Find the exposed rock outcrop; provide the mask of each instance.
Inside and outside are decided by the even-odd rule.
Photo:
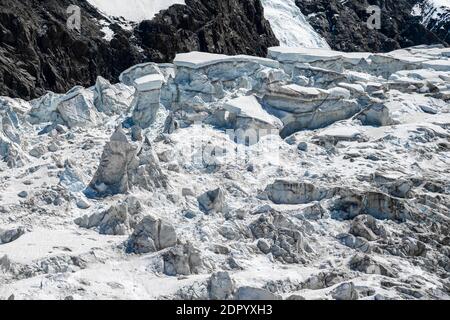
[[[131,187],[131,177],[138,164],[138,158],[137,156],[139,148],[137,145],[133,145],[128,139],[128,138],[120,127],[111,137],[110,142],[105,146],[99,168],[98,169],[86,192],[86,196],[96,197],[100,197],[128,192]]]
[[[126,251],[130,253],[142,254],[146,253],[159,251],[174,246],[177,242],[177,236],[173,225],[163,220],[148,215],[143,218],[142,221],[137,224],[132,235],[128,239]]]
[[[98,228],[99,234],[114,235],[125,235],[130,233],[134,229],[141,218],[143,209],[141,204],[135,197],[129,197],[123,202],[112,206],[106,210],[98,213],[95,213],[90,216],[86,215],[75,220],[75,223],[81,227],[89,229],[92,228]]]
[[[198,274],[202,270],[203,266],[203,262],[200,251],[191,244],[186,244],[182,245],[178,245],[168,250],[168,252],[164,253],[163,259],[164,261],[164,273],[169,276],[184,275]]]
[[[0,229],[0,245],[3,244],[9,243],[16,240],[22,236],[25,232],[25,229],[21,227],[17,227],[19,228],[7,229]]]
[[[257,246],[262,253],[267,254],[272,254],[274,258],[286,263],[303,263],[307,260],[308,254],[312,252],[311,246],[309,246],[300,226],[295,224],[288,218],[281,214],[266,214],[261,216],[250,224],[249,227],[255,239],[258,239]]]
[[[111,81],[116,81],[123,70],[143,61],[168,62],[174,58],[176,53],[195,50],[231,54],[253,54],[264,56],[268,47],[279,44],[263,14],[263,8],[259,0],[187,0],[185,5],[176,5],[158,14],[150,21],[143,21],[131,31],[123,27],[112,19],[106,18],[86,1],[53,0],[42,2],[27,0],[18,3],[12,0],[4,0],[0,5],[0,25],[3,31],[0,36],[0,95],[5,95],[29,99],[42,95],[48,90],[61,93],[76,85],[90,86],[95,83],[97,76],[102,76]],[[71,4],[81,7],[81,32],[68,29],[66,22],[69,17],[67,9]],[[112,39],[105,38],[105,25],[112,31]]]
[[[94,177],[85,192],[88,197],[104,197],[113,195],[126,193],[134,186],[150,190],[154,188],[167,187],[166,177],[162,172],[159,166],[159,162],[150,145],[147,140],[139,142],[131,142],[121,127],[119,127],[106,145],[103,152],[99,167]]]
[[[177,52],[196,51],[229,54],[250,54],[265,56],[267,47],[279,44],[273,33],[267,20],[265,20],[263,8],[259,0],[186,0],[186,6],[173,6],[157,15],[153,20],[141,22],[134,32],[137,37],[141,39],[141,45],[150,61],[161,62],[171,61]]]
[[[422,25],[419,18],[414,17],[411,13],[416,1],[400,0],[354,1],[343,2],[338,0],[330,0],[307,1],[295,0],[305,16],[309,16],[308,21],[317,32],[324,37],[333,49],[343,51],[360,51],[383,52],[421,44],[435,44],[443,42],[446,38],[435,34]],[[367,9],[374,4],[381,9],[381,29],[369,29],[367,22],[374,12]]]
[[[282,299],[280,295],[274,294],[266,290],[258,288],[248,286],[244,286],[239,288],[236,293],[236,300],[280,300]]]
[[[101,75],[111,80],[116,80],[121,71],[134,64],[138,63],[143,57],[129,39],[131,34],[118,26],[113,27],[115,31],[115,35],[111,43],[103,39],[102,26],[97,22],[104,19],[100,13],[85,1],[52,0],[43,2],[32,0],[21,1],[5,0],[0,5],[0,23],[2,31],[0,38],[0,95],[5,95],[29,99],[44,94],[47,89],[56,92],[64,92],[76,85],[90,86],[94,84],[97,76]],[[82,32],[68,29],[66,23],[69,16],[66,9],[71,5],[78,5],[82,11],[81,18]]]
[[[208,288],[210,299],[215,300],[226,300],[232,298],[235,290],[235,282],[231,278],[228,272],[222,272],[217,272],[212,274],[209,280]]]
[[[225,207],[225,196],[224,192],[221,188],[217,188],[217,189],[209,191],[205,193],[198,197],[198,201],[200,209],[206,213],[221,212],[222,212]]]

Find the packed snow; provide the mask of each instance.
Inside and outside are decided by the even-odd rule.
[[[185,0],[114,0],[87,0],[90,4],[98,8],[104,14],[115,17],[122,17],[129,21],[138,22],[151,19],[160,11],[166,9],[175,4],[185,4]]]

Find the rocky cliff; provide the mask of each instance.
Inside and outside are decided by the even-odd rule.
[[[42,94],[47,90],[58,92],[63,92],[75,85],[92,85],[99,74],[114,80],[120,72],[131,65],[145,59],[129,41],[130,34],[117,26],[115,38],[109,43],[103,39],[100,26],[97,22],[102,16],[84,1],[54,0],[39,1],[33,0],[20,1],[10,0],[2,0],[0,7],[0,94],[28,99]],[[66,21],[69,15],[65,12],[70,4],[78,4],[82,10],[81,19],[82,31],[69,30],[66,25]]]
[[[176,53],[196,50],[214,53],[265,56],[269,47],[278,45],[280,40],[283,44],[328,47],[327,42],[334,50],[384,52],[413,45],[441,43],[448,46],[448,19],[442,20],[442,14],[429,4],[435,0],[383,0],[371,1],[363,0],[341,1],[335,0],[295,1],[302,13],[293,10],[294,1],[264,0],[186,0],[185,5],[176,4],[157,14],[150,20],[132,22],[106,15],[85,0],[26,0],[22,1],[2,0],[0,4],[0,95],[30,99],[40,96],[47,91],[64,92],[76,85],[93,86],[98,75],[117,83],[120,72],[135,64],[148,61],[167,62],[172,60]],[[366,24],[369,15],[366,10],[369,5],[378,5],[382,10],[381,30],[369,30]],[[66,22],[69,16],[67,9],[70,4],[81,7],[81,32],[67,29]],[[278,40],[272,29],[272,25],[277,32]],[[443,12],[444,17],[448,17],[448,12]]]
[[[43,1],[31,0],[19,1],[5,0],[0,3],[0,95],[4,95],[28,99],[36,97],[47,91],[64,92],[75,85],[93,85],[97,76],[101,75],[115,82],[120,72],[137,63],[150,60],[159,62],[172,60],[177,52],[196,50],[233,54],[242,53],[260,55],[266,55],[268,46],[279,44],[263,14],[263,9],[259,0],[230,0],[226,1],[212,0],[186,0],[187,6],[176,5],[157,15],[153,20],[140,23],[134,30],[128,31],[101,14],[85,0],[47,0]],[[67,28],[66,23],[68,16],[67,9],[70,4],[78,5],[81,9],[81,33]],[[106,23],[113,34],[112,39],[105,39],[105,34],[101,31]]]
[[[157,15],[153,20],[141,22],[134,32],[140,40],[144,49],[152,61],[167,61],[172,60],[177,52],[184,52],[192,50],[197,50],[206,52],[230,54],[255,54],[263,57],[267,52],[267,48],[279,43],[272,31],[269,23],[265,20],[263,8],[259,0],[231,0],[227,1],[213,0],[186,0],[186,6],[175,5]]]
[[[423,44],[445,43],[444,38],[426,28],[421,22],[421,18],[411,14],[414,6],[419,0],[378,0],[374,1],[360,0],[345,1],[337,0],[320,0],[312,1],[296,0],[297,5],[308,18],[309,22],[315,30],[324,37],[333,49],[345,51],[359,51],[384,52],[406,47]],[[372,13],[367,13],[367,8],[374,5],[378,6],[381,10],[381,29],[369,29],[367,22]]]

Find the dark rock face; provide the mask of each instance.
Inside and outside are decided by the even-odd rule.
[[[47,89],[56,92],[64,92],[76,85],[89,86],[94,84],[98,74],[112,81],[117,81],[120,72],[135,64],[146,61],[165,62],[172,60],[177,52],[196,50],[230,54],[242,54],[265,55],[268,47],[278,44],[269,24],[264,18],[260,0],[186,0],[187,6],[176,5],[160,13],[151,21],[145,21],[139,24],[134,31],[126,31],[116,24],[109,26],[116,33],[110,42],[103,39],[104,35],[97,20],[103,17],[84,0],[1,0],[0,5],[0,95],[30,99],[44,94]],[[67,29],[66,22],[70,14],[66,11],[69,5],[78,5],[81,9],[81,32]]]
[[[421,18],[412,16],[412,8],[419,0],[351,0],[347,1],[335,0],[318,0],[312,1],[296,0],[297,5],[305,16],[313,14],[308,20],[312,27],[324,37],[333,49],[343,51],[359,51],[386,52],[401,48],[422,44],[430,44],[443,43],[445,39],[430,31],[420,23]],[[371,14],[367,12],[367,7],[374,5],[381,7],[381,30],[371,30],[367,25],[367,21]]]
[[[186,0],[186,6],[180,5],[175,5],[159,14],[152,21],[142,21],[135,30],[136,37],[141,39],[141,44],[151,61],[160,62],[172,60],[177,52],[185,52],[194,50],[214,53],[233,54],[245,54],[263,56],[267,55],[267,48],[279,44],[270,26],[269,22],[265,20],[263,8],[259,0]]]
[[[101,18],[98,13],[84,1],[54,0],[39,1],[35,0],[2,0],[0,6],[0,95],[29,99],[43,94],[47,90],[58,92],[66,91],[75,85],[89,86],[94,83],[98,74],[113,80],[127,67],[143,60],[136,49],[127,38],[131,36],[121,29],[117,28],[116,37],[109,43],[102,39],[103,35],[98,24],[94,18]],[[69,16],[66,11],[70,4],[80,5],[82,12],[81,33],[75,30],[69,30],[66,25],[66,21]]]

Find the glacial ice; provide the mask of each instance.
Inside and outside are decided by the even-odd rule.
[[[112,84],[100,77],[92,88],[77,87],[64,94],[51,93],[30,102],[0,96],[0,238],[0,299],[14,294],[18,298],[119,298],[262,299],[449,299],[450,162],[450,56],[447,48],[419,46],[386,53],[343,53],[322,49],[292,48],[270,48],[269,58],[235,57],[194,52],[178,55],[173,64],[145,63],[124,71],[119,84]],[[251,141],[251,133],[257,131],[257,141]]]

